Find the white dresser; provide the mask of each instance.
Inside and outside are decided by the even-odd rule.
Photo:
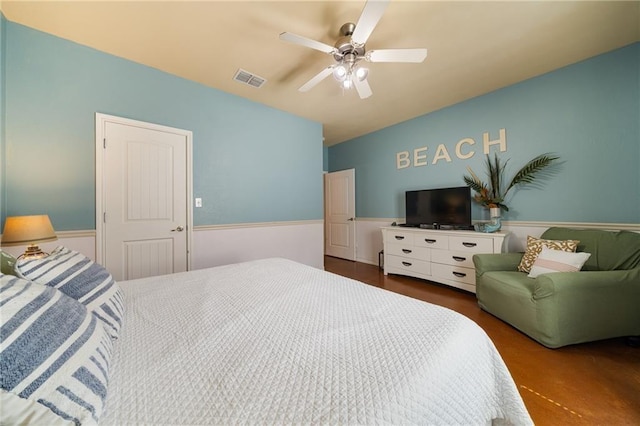
[[[474,253],[502,253],[508,233],[503,232],[485,233],[470,231],[446,230],[429,230],[414,228],[391,226],[381,228],[383,236],[384,254],[384,274],[400,274],[424,279],[444,284],[475,293],[475,271],[472,259]]]

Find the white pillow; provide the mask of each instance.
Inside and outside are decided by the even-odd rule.
[[[74,422],[58,416],[52,410],[32,399],[22,398],[1,388],[0,391],[0,413],[3,423],[9,425],[28,425],[67,426],[75,426]]]
[[[531,268],[531,270],[528,276],[534,278],[542,274],[557,272],[574,272],[579,271],[591,255],[590,253],[580,252],[576,253],[559,250],[550,249],[544,246]]]

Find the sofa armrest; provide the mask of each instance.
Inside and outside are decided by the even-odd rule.
[[[602,295],[606,300],[614,294],[629,296],[633,294],[640,296],[640,267],[628,270],[563,272],[544,274],[538,276],[534,281],[533,299],[542,299],[553,295],[568,300],[574,296],[581,297],[587,294],[593,296]]]
[[[498,253],[494,254],[477,254],[473,255],[473,260],[477,276],[481,276],[483,273],[491,271],[517,271],[517,268],[522,258],[523,253]]]
[[[532,301],[535,305],[537,314],[536,319],[540,328],[544,330],[549,347],[556,347],[569,344],[615,337],[640,335],[640,311],[638,303],[640,299],[640,267],[629,270],[566,272],[544,274],[531,279],[533,288]]]

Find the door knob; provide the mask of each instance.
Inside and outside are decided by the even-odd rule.
[[[184,228],[183,226],[180,226],[176,227],[177,228],[171,230],[171,232],[181,232],[185,229]]]
[[[350,218],[346,220],[350,221],[354,221],[356,219],[354,218]]]

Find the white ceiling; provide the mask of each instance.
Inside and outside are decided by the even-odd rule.
[[[369,81],[374,95],[362,101],[354,90],[343,92],[336,81],[329,77],[306,94],[296,90],[333,61],[331,55],[278,40],[284,30],[333,46],[343,23],[357,21],[364,6],[364,1],[90,1],[22,1],[1,1],[0,6],[7,19],[124,58],[322,123],[326,145],[332,145],[451,105],[640,40],[640,1],[576,1],[392,1],[366,44],[367,49],[408,48],[426,47],[428,58],[421,64],[369,63]],[[232,80],[239,67],[267,79],[267,83],[258,90]]]

